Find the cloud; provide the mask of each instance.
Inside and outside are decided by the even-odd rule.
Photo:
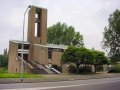
[[[104,27],[109,24],[108,23],[107,20],[110,14],[116,9],[120,9],[120,5],[119,0],[11,0],[13,1],[7,0],[3,0],[0,4],[0,29],[1,33],[0,34],[0,53],[2,53],[3,49],[7,47],[8,49],[8,43],[10,39],[16,39],[21,40],[22,38],[22,27],[23,15],[28,5],[35,5],[41,7],[47,8],[48,10],[48,27],[58,22],[58,21],[68,23],[66,24],[71,25],[75,27],[76,31],[79,31],[84,36],[84,40],[86,47],[90,48],[94,47],[95,49],[102,50],[100,44],[100,43],[102,40],[102,32],[104,31]],[[26,17],[26,23],[25,34],[27,34],[27,14]]]

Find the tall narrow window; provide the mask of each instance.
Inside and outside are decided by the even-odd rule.
[[[41,23],[40,20],[40,15],[42,14],[38,13],[38,16],[37,25],[38,23],[37,27],[38,33],[38,37],[42,36],[41,35],[41,29],[40,26],[41,28],[40,23]]]
[[[37,30],[38,25],[37,27],[37,25],[39,24],[35,23],[35,35],[33,36],[37,37],[37,32],[38,34]]]
[[[52,48],[48,48],[48,59],[52,59]]]
[[[40,37],[40,15],[41,14],[37,13],[35,15],[35,35],[33,36],[37,37]]]
[[[48,59],[52,59],[52,51],[48,51]]]
[[[38,18],[38,14],[36,12],[35,17],[36,18]]]
[[[38,14],[36,12],[35,17],[35,31],[34,36],[37,37],[38,37],[38,21],[37,23],[38,18]]]

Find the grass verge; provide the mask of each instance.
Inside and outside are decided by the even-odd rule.
[[[8,73],[6,68],[0,68],[0,78],[20,78],[21,74],[19,73],[15,74],[11,73]],[[23,78],[40,78],[44,76],[41,75],[33,74],[29,74],[25,73],[23,74]]]

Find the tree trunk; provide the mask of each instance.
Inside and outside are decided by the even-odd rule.
[[[79,73],[79,64],[76,64],[77,74]]]
[[[96,73],[96,65],[94,65],[95,69],[95,75]]]

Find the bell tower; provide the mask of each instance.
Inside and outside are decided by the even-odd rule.
[[[31,43],[29,44],[43,44],[43,45],[47,44],[47,9],[36,7],[34,6],[33,5],[29,11],[28,20],[28,34],[27,41]]]
[[[47,44],[47,9],[43,8],[35,7],[37,6],[32,6],[29,11],[28,16],[28,31],[27,40],[30,44],[29,53],[28,59],[31,60],[33,59],[33,52],[34,44],[38,44],[45,45]]]

